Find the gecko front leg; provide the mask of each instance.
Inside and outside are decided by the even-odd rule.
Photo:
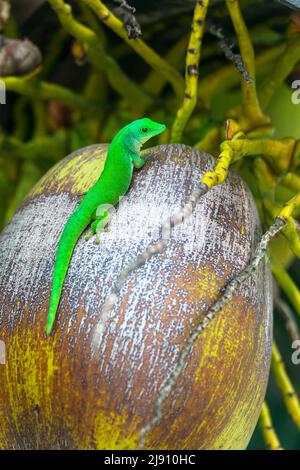
[[[135,155],[133,159],[132,159],[134,167],[138,169],[142,168],[145,163],[145,159],[141,157],[141,156],[137,154],[138,155]]]

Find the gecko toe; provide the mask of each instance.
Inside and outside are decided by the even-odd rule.
[[[86,235],[85,240],[86,241],[87,241],[95,234],[92,232],[90,232]]]

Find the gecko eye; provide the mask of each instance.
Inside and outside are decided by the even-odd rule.
[[[144,133],[148,132],[148,128],[146,127],[144,127],[141,129],[143,133]]]

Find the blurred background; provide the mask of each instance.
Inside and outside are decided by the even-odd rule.
[[[92,62],[82,44],[72,37],[61,24],[50,4],[43,0],[12,0],[11,6],[7,0],[0,0],[0,74],[6,86],[6,104],[0,104],[0,227],[6,224],[32,187],[50,167],[72,151],[96,142],[109,142],[117,130],[130,120],[144,112],[171,126],[177,106],[170,83],[148,67],[150,66],[124,41],[99,21],[95,14],[82,2],[74,0],[66,2],[72,6],[74,17],[96,33],[100,55],[105,64],[112,64],[112,76],[118,65],[124,74],[126,84],[133,83],[132,97],[136,95],[136,100],[124,98],[124,83],[114,83],[96,61]],[[194,114],[183,137],[185,144],[196,145],[201,141],[205,149],[214,155],[218,155],[218,145],[222,136],[218,136],[207,145],[205,138],[212,129],[223,127],[228,111],[240,102],[240,76],[228,58],[228,51],[238,54],[235,35],[223,0],[213,0],[211,4],[206,25],[200,68],[199,86],[200,98]],[[185,56],[195,0],[131,0],[129,4],[137,9],[134,18],[120,10],[120,2],[106,0],[105,4],[127,24],[126,32],[128,36],[142,33],[142,37],[161,57],[165,58],[184,76]],[[281,52],[291,33],[300,31],[300,1],[245,0],[240,2],[256,53],[258,85],[262,82]],[[296,64],[292,72],[276,92],[266,110],[271,119],[275,137],[300,137],[300,106],[291,102],[293,80],[300,80],[300,65]],[[275,427],[285,449],[300,449],[300,434],[288,415],[272,377],[268,388],[267,397]],[[274,334],[286,365],[287,371],[296,389],[300,395],[300,366],[291,363],[292,343],[279,308],[274,310]],[[283,251],[282,259],[300,289],[300,264]],[[264,442],[257,428],[249,445],[249,449],[264,449]],[[276,288],[276,295],[292,310],[289,300]],[[245,168],[240,169],[252,191],[253,183]],[[286,194],[278,194],[278,200],[286,198]]]

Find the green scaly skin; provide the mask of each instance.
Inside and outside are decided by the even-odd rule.
[[[59,303],[64,282],[73,251],[80,236],[91,222],[91,230],[86,239],[96,233],[99,237],[99,230],[103,230],[108,221],[109,214],[107,210],[100,213],[99,206],[108,205],[116,205],[129,188],[131,181],[134,167],[141,168],[145,162],[140,153],[142,145],[153,136],[159,134],[165,130],[165,125],[157,123],[147,118],[142,118],[131,123],[120,130],[113,140],[109,148],[103,171],[95,185],[89,190],[82,201],[68,220],[61,235],[56,253],[50,302],[47,320],[46,332],[49,336],[52,329]]]

